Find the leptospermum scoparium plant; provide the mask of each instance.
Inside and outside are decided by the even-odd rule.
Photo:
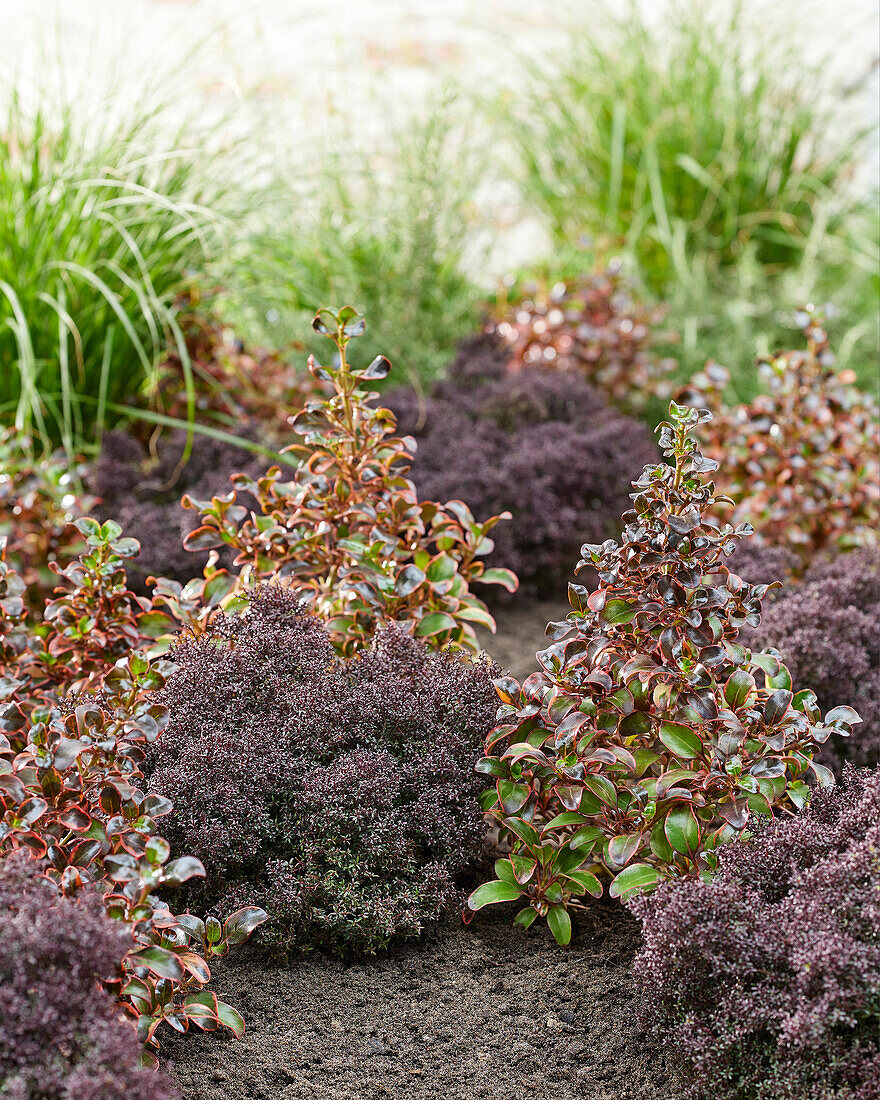
[[[704,479],[717,465],[701,454],[691,433],[712,414],[671,403],[670,421],[660,424],[660,447],[673,462],[647,466],[636,483],[621,540],[583,546],[580,567],[593,566],[601,585],[592,595],[580,585],[569,585],[572,614],[547,628],[552,645],[537,655],[541,668],[521,684],[509,677],[495,682],[503,706],[477,769],[497,780],[483,804],[513,848],[496,863],[496,880],[480,886],[468,900],[471,910],[496,902],[525,901],[515,923],[527,929],[538,915],[546,917],[558,942],[570,941],[570,910],[586,894],[601,896],[603,878],[610,878],[610,895],[623,897],[673,877],[711,874],[719,845],[743,833],[751,816],[801,808],[810,796],[804,777],[811,770],[821,785],[833,783],[833,775],[812,757],[833,731],[846,735],[859,717],[850,707],[837,707],[822,720],[813,691],[793,693],[791,677],[775,651],[754,654],[736,640],[740,627],[757,624],[767,585],[751,586],[722,563],[752,527],[718,527],[711,517],[718,503],[712,482]]]
[[[244,586],[252,579],[289,578],[306,604],[325,621],[338,651],[345,656],[364,648],[380,626],[399,621],[432,646],[452,645],[478,651],[474,625],[495,626],[485,604],[469,591],[473,582],[516,588],[516,577],[506,569],[487,569],[480,559],[494,548],[488,533],[508,512],[479,523],[460,499],[441,504],[419,500],[415,485],[406,476],[415,440],[396,437],[394,414],[373,404],[378,395],[362,387],[387,377],[391,364],[381,355],[365,368],[355,368],[347,359],[347,344],[366,329],[364,320],[349,306],[337,312],[320,310],[313,323],[315,330],[331,339],[336,347],[336,364],[322,367],[310,356],[309,369],[316,379],[331,386],[331,397],[312,399],[291,423],[303,440],[284,449],[302,461],[290,482],[282,482],[278,466],[256,481],[238,474],[232,479],[236,489],[251,493],[258,500],[262,514],[247,511],[233,492],[205,502],[184,497],[183,506],[200,510],[203,522],[184,542],[192,550],[233,547]]]

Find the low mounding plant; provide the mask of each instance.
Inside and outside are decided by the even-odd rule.
[[[0,1095],[15,1100],[167,1100],[178,1095],[167,1080],[139,1066],[140,1048],[135,1032],[124,1022],[110,992],[100,987],[102,982],[120,983],[122,958],[131,946],[123,927],[107,918],[99,897],[89,892],[64,898],[22,852],[0,858],[0,988]]]
[[[163,434],[152,459],[135,437],[119,432],[105,433],[99,458],[91,467],[88,477],[89,489],[101,499],[96,511],[100,518],[117,520],[126,532],[140,543],[140,552],[128,564],[127,571],[130,583],[140,594],[150,591],[146,580],[152,575],[161,576],[184,584],[203,569],[208,559],[208,552],[193,553],[184,549],[183,540],[198,526],[195,517],[179,505],[184,492],[196,498],[209,498],[214,494],[223,492],[232,473],[237,471],[255,478],[265,471],[267,463],[231,443],[199,434],[193,436],[188,460],[183,462],[187,447],[187,433],[181,428]],[[222,564],[230,566],[233,555],[227,551]]]
[[[601,585],[591,594],[579,584],[568,587],[573,611],[565,621],[548,626],[552,646],[537,655],[541,668],[522,684],[507,677],[495,682],[503,705],[477,770],[497,780],[482,802],[513,849],[496,863],[497,879],[478,888],[469,900],[472,910],[497,901],[523,900],[526,904],[515,920],[524,928],[543,915],[561,944],[571,937],[568,910],[585,893],[601,895],[600,873],[611,877],[612,897],[652,888],[664,879],[708,874],[716,863],[718,846],[742,833],[752,813],[769,814],[804,805],[810,792],[802,778],[811,770],[822,785],[833,782],[833,774],[813,759],[822,742],[861,719],[849,706],[835,708],[822,720],[812,691],[792,692],[792,678],[776,653],[752,653],[736,639],[742,626],[757,625],[767,585],[751,586],[722,562],[751,528],[716,525],[714,484],[703,477],[717,465],[702,455],[690,433],[712,414],[671,403],[670,421],[660,425],[660,447],[675,463],[647,466],[637,483],[620,542],[584,546],[580,566],[596,568]]]
[[[749,521],[755,526],[759,540],[796,550],[806,565],[820,550],[878,544],[880,537],[880,430],[877,401],[855,388],[852,371],[836,372],[826,333],[817,314],[805,309],[797,315],[807,342],[807,350],[779,352],[758,362],[766,391],[749,404],[726,408],[722,394],[730,379],[727,370],[712,362],[692,381],[687,401],[710,406],[716,419],[707,433],[706,452],[720,464],[719,489],[734,502],[732,522]]]
[[[473,582],[516,588],[516,579],[507,569],[487,569],[478,559],[493,550],[489,532],[507,513],[479,523],[460,499],[443,505],[421,500],[406,474],[415,442],[395,436],[394,414],[372,404],[377,395],[361,387],[387,377],[391,364],[381,356],[362,369],[348,363],[347,344],[364,331],[365,321],[349,306],[336,313],[321,309],[314,321],[314,330],[332,339],[338,352],[335,365],[324,367],[309,358],[309,369],[315,378],[330,385],[333,396],[311,400],[292,423],[304,441],[283,449],[302,461],[290,481],[282,483],[277,465],[257,480],[237,474],[232,483],[256,498],[260,511],[249,511],[231,493],[204,501],[184,496],[183,505],[201,512],[202,524],[185,539],[191,550],[232,548],[243,579],[289,578],[312,609],[326,622],[339,651],[348,655],[367,644],[377,628],[392,621],[405,621],[416,634],[437,646],[450,644],[478,650],[473,623],[495,627],[484,603],[469,592]]]
[[[82,472],[62,454],[40,455],[40,447],[26,434],[14,429],[0,433],[0,537],[6,537],[6,558],[23,580],[30,598],[42,608],[42,601],[55,584],[48,563],[57,562],[64,564],[72,559],[82,547],[82,540],[70,521],[91,508],[92,501],[79,495],[77,481]]]
[[[225,953],[231,944],[242,942],[266,916],[261,910],[244,909],[209,927],[187,915],[176,917],[154,895],[159,886],[174,886],[205,872],[200,862],[186,855],[169,862],[170,846],[157,832],[157,820],[173,809],[170,800],[146,795],[139,785],[144,750],[167,724],[167,713],[154,694],[164,684],[163,666],[142,656],[140,622],[148,604],[127,590],[123,560],[137,552],[137,542],[122,538],[118,526],[85,518],[76,522],[89,551],[59,573],[64,581],[35,628],[26,622],[21,580],[0,560],[0,851],[0,860],[20,850],[43,863],[45,876],[65,898],[90,889],[103,896],[105,910],[127,934],[128,946],[123,963],[124,977],[118,991],[122,1006],[136,1023],[141,1040],[155,1048],[155,1032],[164,1021],[180,1031],[193,1024],[210,1031],[223,1024],[240,1035],[244,1024],[237,1012],[203,987],[211,980],[206,958]]]
[[[397,390],[385,396],[402,430],[413,435],[418,445],[412,463],[412,476],[427,499],[462,498],[476,516],[503,508],[513,519],[493,529],[494,548],[486,564],[507,566],[532,590],[546,592],[572,571],[583,538],[598,542],[617,533],[613,520],[628,504],[629,481],[620,472],[629,461],[646,464],[654,452],[647,428],[612,408],[580,373],[565,374],[538,366],[508,371],[509,348],[497,335],[485,335],[464,341],[444,380],[434,385],[423,403],[412,390]]]
[[[682,1057],[692,1070],[692,1096],[713,1100],[872,1100],[880,1077],[880,772],[847,770],[843,788],[817,791],[802,815],[762,824],[753,837],[720,852],[718,872],[710,882],[676,880],[631,904],[643,923],[644,948],[634,965],[641,982],[645,1014],[657,1036]]]
[[[829,563],[820,563],[807,570],[798,586],[778,594],[765,611],[761,625],[753,633],[753,645],[774,646],[782,653],[794,679],[815,691],[820,708],[829,708],[848,702],[853,705],[865,723],[850,739],[830,738],[823,747],[820,759],[839,776],[846,760],[857,766],[880,767],[880,556],[876,550],[866,548],[843,555]]]
[[[510,370],[533,366],[580,373],[615,404],[632,410],[641,408],[649,398],[668,398],[672,389],[664,377],[677,365],[674,359],[660,359],[651,349],[658,336],[652,331],[663,317],[663,310],[646,308],[635,301],[630,287],[623,280],[620,264],[613,264],[593,275],[557,283],[549,289],[533,287],[522,299],[504,310],[486,329],[500,337],[509,348]]]
[[[186,638],[170,652],[176,666],[159,697],[170,713],[170,723],[149,751],[149,787],[154,797],[173,796],[177,805],[163,830],[175,846],[195,853],[204,864],[209,877],[186,888],[188,904],[202,908],[257,903],[273,917],[265,932],[279,948],[318,946],[374,951],[394,936],[415,936],[458,896],[457,878],[480,850],[484,827],[477,797],[485,783],[473,772],[473,760],[494,720],[496,699],[491,683],[492,665],[455,654],[434,652],[392,625],[379,633],[370,648],[353,658],[338,657],[323,624],[287,589],[273,583],[253,590],[248,611],[239,617],[216,615],[202,636]]]
[[[2,665],[0,683],[4,700],[17,695],[16,708],[28,717],[40,707],[49,712],[67,695],[99,690],[104,676],[110,672],[117,660],[129,657],[144,640],[138,623],[151,604],[128,590],[124,561],[138,553],[137,541],[122,537],[120,525],[108,520],[103,526],[91,517],[81,517],[72,525],[86,544],[85,552],[62,569],[55,563],[50,567],[60,580],[51,600],[46,601],[40,623],[29,624],[25,584],[4,560],[0,560],[0,591],[7,593],[0,601],[0,625]]]

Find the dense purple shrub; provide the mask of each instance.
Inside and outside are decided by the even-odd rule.
[[[805,573],[801,583],[781,591],[766,607],[763,620],[749,641],[753,648],[775,647],[782,653],[796,684],[815,690],[822,711],[842,704],[856,708],[863,721],[846,740],[834,735],[824,746],[820,759],[840,775],[845,760],[857,766],[880,766],[880,553],[865,548],[814,566]]]
[[[431,651],[393,626],[379,634],[371,649],[355,659],[337,658],[322,623],[305,612],[291,592],[272,584],[256,591],[244,616],[215,618],[206,636],[185,641],[170,654],[178,664],[161,695],[172,719],[152,751],[150,789],[174,796],[175,810],[162,831],[173,844],[203,860],[208,878],[189,886],[188,902],[196,908],[260,904],[272,916],[265,933],[279,945],[374,949],[394,935],[414,936],[457,895],[456,879],[479,849],[484,829],[476,797],[484,785],[472,768],[482,741],[494,722],[497,700],[489,678],[498,672],[487,663]]]
[[[0,859],[0,1096],[14,1100],[168,1100],[179,1095],[162,1076],[137,1066],[141,1048],[133,1026],[126,1022],[112,996],[101,987],[100,981],[117,977],[122,957],[131,946],[131,935],[105,915],[100,895],[62,898],[53,884],[40,875],[38,865],[18,852]]]
[[[508,372],[509,349],[497,337],[483,336],[464,341],[444,381],[435,385],[424,401],[409,391],[396,390],[386,395],[386,403],[398,416],[400,432],[414,435],[418,444],[411,475],[424,499],[462,498],[476,515],[510,510],[514,519],[493,529],[495,547],[488,564],[512,568],[526,589],[545,590],[573,568],[583,541],[600,542],[616,532],[616,519],[629,505],[629,470],[652,461],[655,452],[648,429],[609,406],[603,396],[579,375],[534,367]]]
[[[788,589],[798,571],[799,561],[796,555],[785,547],[765,544],[755,544],[753,539],[742,541],[728,560],[727,564],[731,570],[754,584],[770,584],[780,582]],[[767,607],[778,591],[774,589],[766,596],[765,607]]]
[[[880,772],[847,769],[844,787],[817,790],[808,808],[794,818],[765,824],[753,839],[725,846],[721,851],[719,872],[712,882],[676,880],[631,904],[643,922],[644,948],[634,963],[642,985],[643,1011],[658,1033],[692,1068],[694,1097],[730,1100],[877,1100],[880,1073]]]
[[[189,461],[177,470],[184,451],[187,432],[176,429],[160,439],[156,460],[150,460],[139,440],[120,432],[105,433],[99,458],[88,474],[89,489],[102,500],[95,513],[102,520],[112,518],[121,525],[126,535],[138,539],[142,551],[128,565],[129,582],[134,590],[141,593],[146,591],[145,580],[150,575],[164,576],[183,583],[200,574],[208,555],[184,550],[182,541],[198,524],[198,517],[179,506],[183,493],[203,499],[231,490],[230,475],[240,471],[255,477],[265,472],[267,463],[237,446],[202,435],[195,434]]]

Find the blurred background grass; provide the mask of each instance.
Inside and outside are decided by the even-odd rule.
[[[350,303],[369,316],[367,355],[388,353],[401,374],[420,385],[437,376],[509,272],[560,279],[619,256],[646,300],[664,303],[682,380],[712,356],[729,366],[737,396],[754,394],[753,356],[796,339],[792,311],[805,300],[832,306],[828,324],[841,357],[868,390],[877,388],[878,298],[877,130],[872,5],[849,6],[844,17],[824,5],[701,2],[553,4],[492,1],[475,13],[455,0],[421,11],[387,0],[328,9],[263,1],[249,6],[135,2],[109,20],[107,4],[28,6],[36,28],[55,11],[55,45],[35,47],[23,4],[3,0],[19,37],[3,66],[4,109],[0,147],[3,222],[0,264],[0,420],[73,451],[92,448],[126,402],[148,406],[157,363],[169,345],[187,362],[176,321],[178,295],[192,283],[245,338],[285,347],[299,359],[309,340],[308,318],[317,305]]]

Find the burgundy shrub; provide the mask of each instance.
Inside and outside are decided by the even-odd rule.
[[[436,384],[423,402],[412,391],[396,390],[385,395],[386,402],[398,417],[400,432],[413,435],[418,443],[411,474],[422,496],[433,500],[463,499],[476,515],[508,510],[514,519],[493,529],[495,549],[486,562],[514,570],[525,590],[548,591],[573,569],[583,540],[600,542],[616,533],[618,515],[628,507],[628,469],[651,462],[654,452],[648,428],[610,407],[601,393],[579,375],[534,367],[508,372],[509,351],[499,337],[483,336],[464,341],[444,381]]]
[[[644,1016],[658,1035],[691,1067],[693,1097],[730,1100],[876,1100],[880,1063],[880,772],[846,770],[844,787],[818,789],[807,809],[790,820],[778,819],[757,829],[752,839],[722,848],[719,871],[712,882],[675,880],[630,904],[642,920],[645,947],[634,963],[641,985]]]
[[[121,960],[132,945],[130,933],[105,915],[100,895],[86,894],[73,899],[60,896],[56,887],[39,874],[39,865],[20,852],[0,858],[0,1095],[11,1100],[166,1100],[179,1095],[164,1077],[138,1065],[141,1046],[133,1026],[126,1021],[112,995],[101,986],[101,981],[118,978]]]
[[[820,759],[839,775],[846,760],[857,766],[880,766],[880,555],[876,550],[864,549],[841,556],[829,563],[819,563],[806,572],[801,583],[785,590],[769,601],[761,624],[754,633],[751,644],[759,648],[773,646],[781,651],[796,684],[815,690],[821,710],[841,705],[852,705],[863,720],[846,739],[833,735],[823,748]]]
[[[257,590],[243,617],[216,616],[205,635],[185,641],[170,653],[177,666],[161,695],[172,720],[152,749],[150,790],[174,796],[175,808],[163,831],[173,845],[199,856],[207,870],[206,880],[187,885],[189,903],[197,910],[259,900],[272,916],[263,936],[284,947],[317,945],[373,950],[394,935],[414,936],[458,895],[457,878],[479,850],[484,829],[477,798],[485,783],[472,769],[481,743],[494,722],[496,699],[490,678],[498,672],[486,662],[434,651],[393,627],[381,631],[371,648],[355,658],[337,658],[323,624],[307,613],[292,592],[272,584]]]
[[[94,513],[102,519],[112,518],[141,543],[140,553],[128,566],[129,582],[134,590],[146,592],[146,578],[151,575],[163,576],[183,583],[200,574],[208,556],[207,552],[194,553],[183,548],[183,539],[198,525],[197,517],[181,508],[180,501],[184,493],[205,499],[231,490],[230,475],[240,471],[255,477],[263,474],[268,462],[235,445],[197,434],[193,437],[192,452],[188,462],[178,469],[185,445],[185,430],[174,430],[161,438],[157,452],[157,461],[151,462],[143,446],[132,436],[119,432],[104,434],[101,454],[89,473],[89,489],[102,500]]]

